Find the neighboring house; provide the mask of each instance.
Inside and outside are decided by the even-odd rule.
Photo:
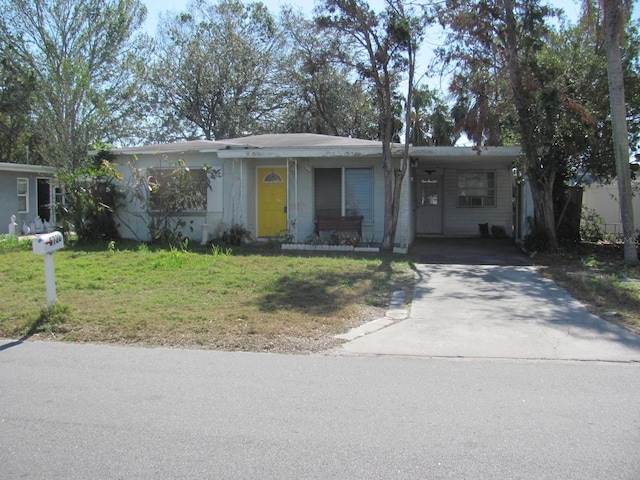
[[[604,223],[603,227],[604,233],[622,236],[622,224],[617,180],[609,184],[593,183],[584,187],[583,198],[583,207],[593,210],[603,219]],[[634,224],[636,229],[640,229],[640,181],[636,180],[633,184],[634,197],[633,200]]]
[[[57,191],[54,180],[55,174],[55,169],[51,167],[32,165],[8,163],[0,163],[0,209],[3,213],[4,218],[0,232],[7,233],[12,214],[16,216],[16,222],[19,226],[19,232],[22,233],[23,224],[29,226],[32,233],[38,230],[42,230],[45,221],[51,224],[55,224],[55,211],[52,207]],[[38,222],[36,216],[40,219],[42,223]]]
[[[204,174],[200,168],[204,163],[222,172],[221,177],[214,180],[210,189],[201,181],[202,189],[181,214],[187,223],[183,233],[193,239],[200,239],[203,227],[211,239],[237,223],[250,231],[254,239],[266,239],[289,234],[299,243],[314,234],[317,216],[362,216],[362,241],[370,243],[383,241],[384,185],[380,142],[312,134],[273,134],[218,141],[198,141],[115,149],[116,161],[127,185],[133,184],[132,169],[157,175],[158,170],[174,169],[180,159],[188,166],[195,182]],[[411,168],[404,179],[395,247],[404,251],[418,235],[479,237],[479,224],[499,225],[511,236],[514,225],[514,182],[511,168],[520,149],[503,147],[480,149],[453,147],[411,147]],[[118,211],[120,233],[123,237],[149,241],[147,220],[143,207],[130,196],[124,207]],[[392,147],[394,162],[399,165],[404,146],[397,144]]]

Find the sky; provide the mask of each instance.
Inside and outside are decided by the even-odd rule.
[[[152,34],[155,30],[159,14],[168,11],[180,12],[185,10],[189,0],[142,0],[148,9],[147,24],[147,31]],[[299,8],[307,14],[311,14],[315,2],[312,0],[261,0],[274,14],[278,13],[283,5],[291,5]],[[578,0],[551,0],[550,3],[565,10],[566,13],[569,18],[575,19],[579,12],[581,2]],[[384,4],[384,0],[369,0],[369,5],[375,10],[379,11]]]

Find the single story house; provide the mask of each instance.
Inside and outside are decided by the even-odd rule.
[[[240,225],[250,231],[254,239],[267,239],[288,234],[297,242],[303,242],[315,233],[319,216],[332,217],[361,216],[361,240],[369,244],[383,240],[384,182],[381,161],[381,142],[313,134],[269,134],[219,141],[193,141],[115,149],[116,163],[126,185],[132,185],[141,171],[160,179],[162,170],[175,169],[179,160],[188,167],[195,183],[204,173],[201,167],[205,164],[222,173],[207,187],[207,182],[200,182],[201,190],[187,201],[181,215],[185,220],[184,235],[198,240],[203,232],[210,238],[218,237],[233,225]],[[479,223],[500,226],[511,236],[515,230],[514,179],[512,168],[520,149],[510,147],[474,148],[452,147],[410,147],[411,162],[403,185],[396,240],[397,249],[404,252],[417,236],[479,236]],[[149,241],[148,219],[142,204],[132,194],[117,213],[120,234],[125,238]],[[395,164],[399,167],[404,145],[393,144],[392,153]]]
[[[19,233],[24,233],[27,226],[31,233],[39,233],[44,231],[46,222],[51,225],[55,224],[55,210],[52,206],[56,197],[60,192],[55,183],[55,171],[54,167],[11,163],[0,163],[0,210],[6,218],[0,231],[4,233],[9,233],[9,225],[11,221],[11,217],[15,215],[19,229]]]

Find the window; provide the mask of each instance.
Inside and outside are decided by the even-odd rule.
[[[207,211],[207,200],[208,182],[207,173],[205,169],[169,168],[165,169],[153,168],[149,170],[150,199],[152,209],[169,213],[177,213],[185,211]]]
[[[495,176],[494,172],[486,172],[475,171],[471,172],[458,172],[458,207],[495,207]]]
[[[431,178],[424,178],[420,180],[420,206],[439,206],[439,196],[440,190],[439,179]]]
[[[314,170],[315,178],[315,215],[338,216],[362,216],[364,221],[373,221],[373,168],[318,168]]]
[[[29,213],[29,184],[27,178],[17,178],[17,193],[18,213]]]
[[[276,173],[272,172],[270,173],[264,177],[263,182],[264,183],[283,183],[283,180],[281,176]]]

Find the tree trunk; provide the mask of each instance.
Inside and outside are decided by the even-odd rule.
[[[506,36],[506,53],[509,78],[515,107],[518,114],[519,131],[523,150],[525,157],[525,169],[530,183],[534,204],[534,215],[536,222],[536,228],[544,231],[548,237],[550,250],[556,250],[558,246],[554,217],[553,202],[553,185],[555,177],[555,171],[545,171],[548,167],[542,168],[538,151],[539,146],[536,142],[535,133],[537,126],[529,111],[531,106],[532,99],[524,85],[522,67],[518,51],[518,36],[514,14],[515,5],[514,0],[504,0]]]
[[[531,190],[534,207],[535,228],[544,231],[548,236],[550,249],[555,250],[558,246],[554,217],[553,198],[553,186],[555,178],[555,172],[549,172],[541,175],[537,168],[528,168],[527,175]]]
[[[393,176],[393,161],[391,153],[391,141],[383,138],[382,167],[384,175],[385,197],[384,224],[384,229],[382,246],[382,250],[392,250],[395,237],[395,225],[393,211],[393,191],[394,187]]]
[[[625,95],[620,50],[620,40],[623,29],[623,6],[621,0],[603,0],[604,12],[605,40],[610,101],[614,148],[624,242],[624,262],[628,265],[638,265],[638,254],[636,244],[633,213],[632,192],[630,175],[628,133],[627,128]]]

